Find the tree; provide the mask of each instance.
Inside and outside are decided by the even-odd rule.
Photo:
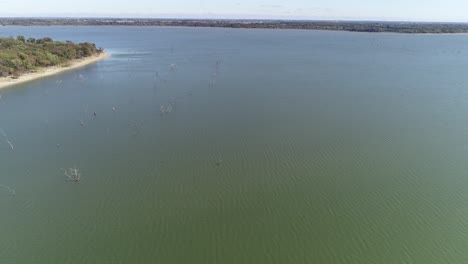
[[[35,42],[38,44],[43,44],[49,42],[53,42],[53,40],[51,38],[47,37],[44,38],[35,40],[37,41]]]
[[[21,43],[25,43],[25,37],[21,35],[19,35],[18,37],[17,35],[17,40],[23,42]]]

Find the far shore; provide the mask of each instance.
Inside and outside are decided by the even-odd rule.
[[[67,63],[66,66],[55,66],[38,69],[36,72],[27,73],[20,76],[16,78],[12,78],[11,76],[5,77],[0,77],[0,89],[9,87],[15,85],[24,83],[39,79],[53,75],[55,75],[67,71],[79,68],[94,63],[110,56],[110,54],[106,52],[102,52],[102,53],[98,55],[94,55],[81,59],[73,60]]]
[[[224,28],[267,29],[285,29],[308,30],[319,30],[342,31],[377,33],[383,32],[390,33],[417,34],[451,34],[468,33],[468,24],[460,22],[427,22],[405,21],[361,21],[339,20],[307,20],[273,19],[205,19],[173,18],[169,19],[159,18],[89,18],[85,19],[79,18],[0,18],[0,26],[108,26],[162,26],[187,27]]]

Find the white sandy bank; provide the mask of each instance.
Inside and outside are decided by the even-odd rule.
[[[62,72],[79,68],[101,60],[110,56],[110,53],[104,52],[99,55],[95,55],[85,58],[71,61],[65,66],[54,66],[41,69],[36,72],[28,73],[22,75],[15,79],[11,77],[0,77],[0,89],[27,82],[38,79],[57,74]]]

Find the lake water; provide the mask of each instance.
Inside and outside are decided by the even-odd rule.
[[[91,41],[111,52],[111,57],[88,67],[0,91],[0,129],[0,183],[15,189],[17,195],[11,196],[6,188],[0,188],[0,263],[75,263],[293,263],[468,263],[468,35],[410,35],[288,30],[249,30],[147,27],[0,27],[1,36],[51,37],[58,40]],[[67,181],[63,169],[75,166],[83,173],[79,183]],[[161,107],[173,111],[161,115]]]

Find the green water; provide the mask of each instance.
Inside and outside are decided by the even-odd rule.
[[[295,263],[468,263],[468,231],[468,45],[468,35],[436,36],[334,32],[131,27],[1,27],[0,35],[50,36],[55,39],[94,42],[112,53],[111,57],[92,66],[0,91],[0,126],[7,136],[0,135],[0,183],[15,189],[17,195],[11,196],[6,188],[0,189],[0,263]],[[79,183],[68,182],[61,169],[76,166],[83,173]],[[172,113],[160,114],[161,105],[172,108]]]

